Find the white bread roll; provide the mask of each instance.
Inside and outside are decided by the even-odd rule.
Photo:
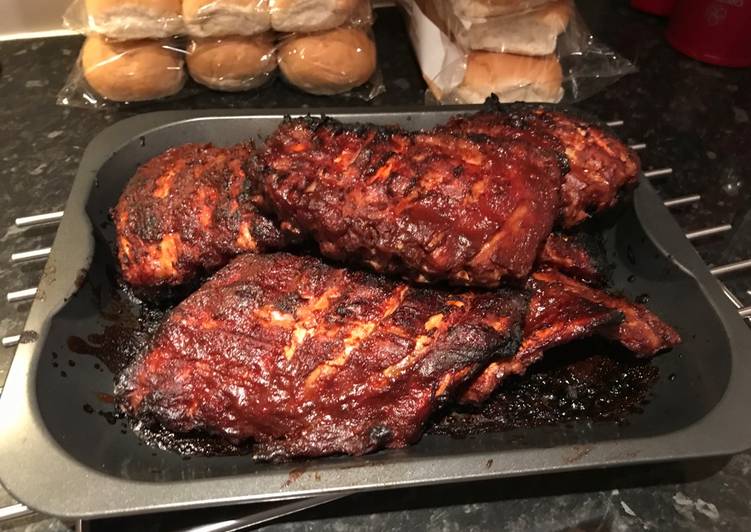
[[[495,93],[501,102],[525,101],[530,102],[559,102],[563,95],[562,83],[563,79],[561,65],[554,56],[531,57],[509,54],[477,51],[468,55],[466,72],[463,81],[452,93],[452,99],[457,103],[482,103],[491,93]]]
[[[269,0],[183,0],[182,5],[183,19],[189,35],[197,37],[217,37],[231,35],[254,35],[268,31],[271,23],[269,9]]]
[[[144,40],[112,42],[94,33],[86,39],[81,52],[81,65],[84,77],[92,89],[105,98],[118,102],[134,102],[155,99],[172,95],[180,91],[185,81],[183,54],[172,49],[165,42]]]
[[[311,32],[332,29],[342,25],[353,17],[363,0],[270,0],[271,25],[274,30],[282,32]]]
[[[454,33],[457,43],[468,49],[492,51],[526,55],[547,55],[555,52],[558,35],[564,32],[572,15],[572,5],[570,0],[556,0],[528,12],[486,19],[482,22],[472,24],[466,29],[460,24]]]
[[[479,19],[504,15],[526,11],[542,5],[551,0],[440,0],[451,5],[456,15],[462,18],[469,19]]]
[[[527,55],[547,55],[555,52],[558,35],[565,31],[573,12],[572,0],[553,0],[535,9],[522,12],[471,21],[457,17],[444,0],[416,0],[418,7],[444,34],[449,35],[456,44],[467,50],[480,50]]]
[[[309,93],[327,95],[342,93],[367,82],[374,73],[376,66],[376,45],[365,31],[354,28],[338,28],[330,31],[307,35],[292,36],[281,43],[279,50],[279,65],[282,73],[288,82]]]
[[[181,0],[85,0],[90,29],[113,39],[130,40],[149,38],[165,38],[182,32],[183,28],[181,16]]]
[[[190,74],[194,80],[212,89],[231,92],[247,90],[260,86],[269,79],[277,64],[273,35],[268,33],[250,37],[237,36],[218,38],[195,39],[190,44],[188,49],[187,64]]]

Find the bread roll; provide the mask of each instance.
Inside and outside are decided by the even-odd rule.
[[[269,30],[271,23],[269,9],[269,0],[183,0],[182,7],[183,18],[188,32],[191,36],[202,37],[217,37],[231,35],[255,35]]]
[[[453,99],[458,103],[482,103],[491,93],[495,93],[502,102],[524,101],[529,102],[559,102],[563,95],[562,83],[563,79],[561,65],[554,56],[532,57],[490,52],[471,52],[468,56],[466,72],[463,81],[453,92]]]
[[[352,18],[363,0],[270,0],[271,25],[274,30],[284,32],[311,32],[331,29],[340,26]]]
[[[456,15],[462,18],[469,19],[479,19],[522,12],[538,7],[550,1],[551,0],[441,0],[447,3],[451,4]]]
[[[469,50],[481,50],[528,55],[548,55],[555,51],[558,35],[565,31],[571,17],[573,8],[571,0],[553,0],[533,10],[469,22],[454,15],[451,9],[447,8],[442,0],[416,0],[422,12],[460,46]]]
[[[313,94],[329,95],[341,93],[363,84],[370,79],[376,69],[376,47],[369,35],[362,30],[354,28],[339,28],[325,32],[308,35],[293,36],[284,41],[279,47],[279,66],[286,80],[301,89]]]
[[[230,92],[248,90],[259,86],[266,82],[278,64],[274,48],[273,35],[268,33],[251,37],[236,36],[219,38],[194,39],[189,45],[187,63],[190,74],[195,81],[213,89]]]
[[[85,0],[90,27],[94,32],[102,34],[112,39],[127,40],[150,38],[165,38],[182,32],[181,7],[181,0]]]
[[[184,84],[185,78],[182,53],[175,51],[163,42],[142,40],[138,41],[116,42],[108,41],[101,36],[94,34],[86,39],[81,52],[81,63],[83,74],[90,87],[100,95],[110,100],[118,102],[132,102],[150,100],[172,95],[180,91]]]

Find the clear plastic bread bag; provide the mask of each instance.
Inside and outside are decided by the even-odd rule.
[[[371,0],[269,0],[270,16],[270,23],[273,30],[286,33],[309,33],[328,30],[343,26],[354,27],[372,27],[373,19]]]
[[[74,68],[57,98],[58,105],[99,109],[128,105],[175,96],[181,93],[187,77],[185,71],[185,51],[179,39],[120,41],[114,41],[97,34],[91,34],[86,39]]]
[[[328,30],[309,33],[294,33],[281,36],[278,45],[278,61],[280,73],[287,83],[307,93],[318,95],[335,95],[351,97],[368,101],[386,91],[378,65],[376,45],[372,30],[368,25],[349,24]]]
[[[112,40],[162,39],[185,33],[182,15],[182,0],[74,0],[64,14],[63,22],[67,28],[82,34],[101,34]]]
[[[186,33],[192,37],[203,37],[248,36],[258,35],[267,32],[271,29],[270,0],[182,0],[182,15]]]
[[[399,0],[408,18],[410,36],[431,96],[430,100],[442,103],[480,103],[492,92],[503,101],[573,102],[587,97],[636,69],[631,63],[602,44],[591,34],[571,0]]]

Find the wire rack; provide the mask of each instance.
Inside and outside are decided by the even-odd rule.
[[[297,503],[285,504],[265,512],[252,514],[245,518],[231,523],[227,522],[219,524],[216,528],[208,528],[204,530],[221,531],[238,530],[242,528],[281,517],[340,498],[340,497],[318,497]],[[721,277],[729,274],[751,270],[751,258],[710,268],[711,273],[717,277],[725,294],[734,306],[738,309],[739,314],[751,326],[751,306],[744,306],[739,298],[722,282]],[[45,225],[58,224],[64,214],[63,210],[26,216],[15,219],[15,225],[23,235],[23,230]],[[50,247],[15,252],[10,256],[11,267],[24,263],[38,262],[41,275],[43,261],[52,253]],[[692,242],[731,231],[734,227],[728,223],[685,232],[686,237]],[[34,287],[18,288],[5,294],[8,305],[32,300],[36,297],[38,289]],[[0,522],[29,515],[34,513],[20,503],[0,510]],[[702,196],[699,194],[692,194],[664,200],[664,205],[670,209],[702,202]],[[655,180],[669,177],[674,173],[671,167],[647,169],[643,174],[646,179]],[[6,331],[7,336],[2,337],[2,346],[6,348],[15,347],[21,340],[21,331]],[[636,143],[629,146],[635,151],[647,150],[647,143]],[[606,124],[614,129],[624,126],[624,120],[614,120]],[[751,289],[747,293],[751,297]],[[80,521],[77,528],[81,528]]]

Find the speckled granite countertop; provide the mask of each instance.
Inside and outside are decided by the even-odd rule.
[[[751,452],[730,459],[448,486],[355,496],[268,526],[269,530],[424,530],[751,530]],[[654,181],[664,198],[701,193],[701,202],[674,211],[680,223],[688,231],[731,222],[733,231],[697,242],[700,253],[710,265],[751,258],[751,71],[710,67],[682,57],[667,46],[662,37],[665,21],[629,10],[626,0],[612,2],[582,1],[578,3],[594,32],[637,65],[640,70],[580,105],[605,120],[624,119],[620,133],[630,142],[646,142],[648,148],[641,153],[645,168],[673,167],[674,175]],[[97,132],[135,111],[102,112],[56,107],[55,97],[74,61],[81,39],[72,37],[0,43],[0,271],[0,286],[6,291],[36,286],[40,273],[40,263],[10,267],[10,253],[49,245],[54,235],[54,226],[21,231],[12,227],[14,217],[62,209],[84,147]],[[415,105],[424,102],[424,87],[397,10],[380,10],[376,29],[381,65],[387,92],[368,105]],[[361,100],[318,98],[301,94],[278,82],[251,95],[224,95],[201,90],[187,98],[140,108],[138,112],[182,108],[362,106]],[[153,517],[92,524],[94,530],[132,529],[163,530],[176,526],[173,518]],[[0,302],[0,336],[20,331],[30,304],[9,304]],[[751,276],[729,276],[726,283],[746,305],[751,304]],[[17,524],[18,529],[49,530],[65,529],[64,523],[34,517]],[[13,350],[0,348],[0,383],[4,380]],[[212,511],[218,520],[224,516],[221,510]]]

